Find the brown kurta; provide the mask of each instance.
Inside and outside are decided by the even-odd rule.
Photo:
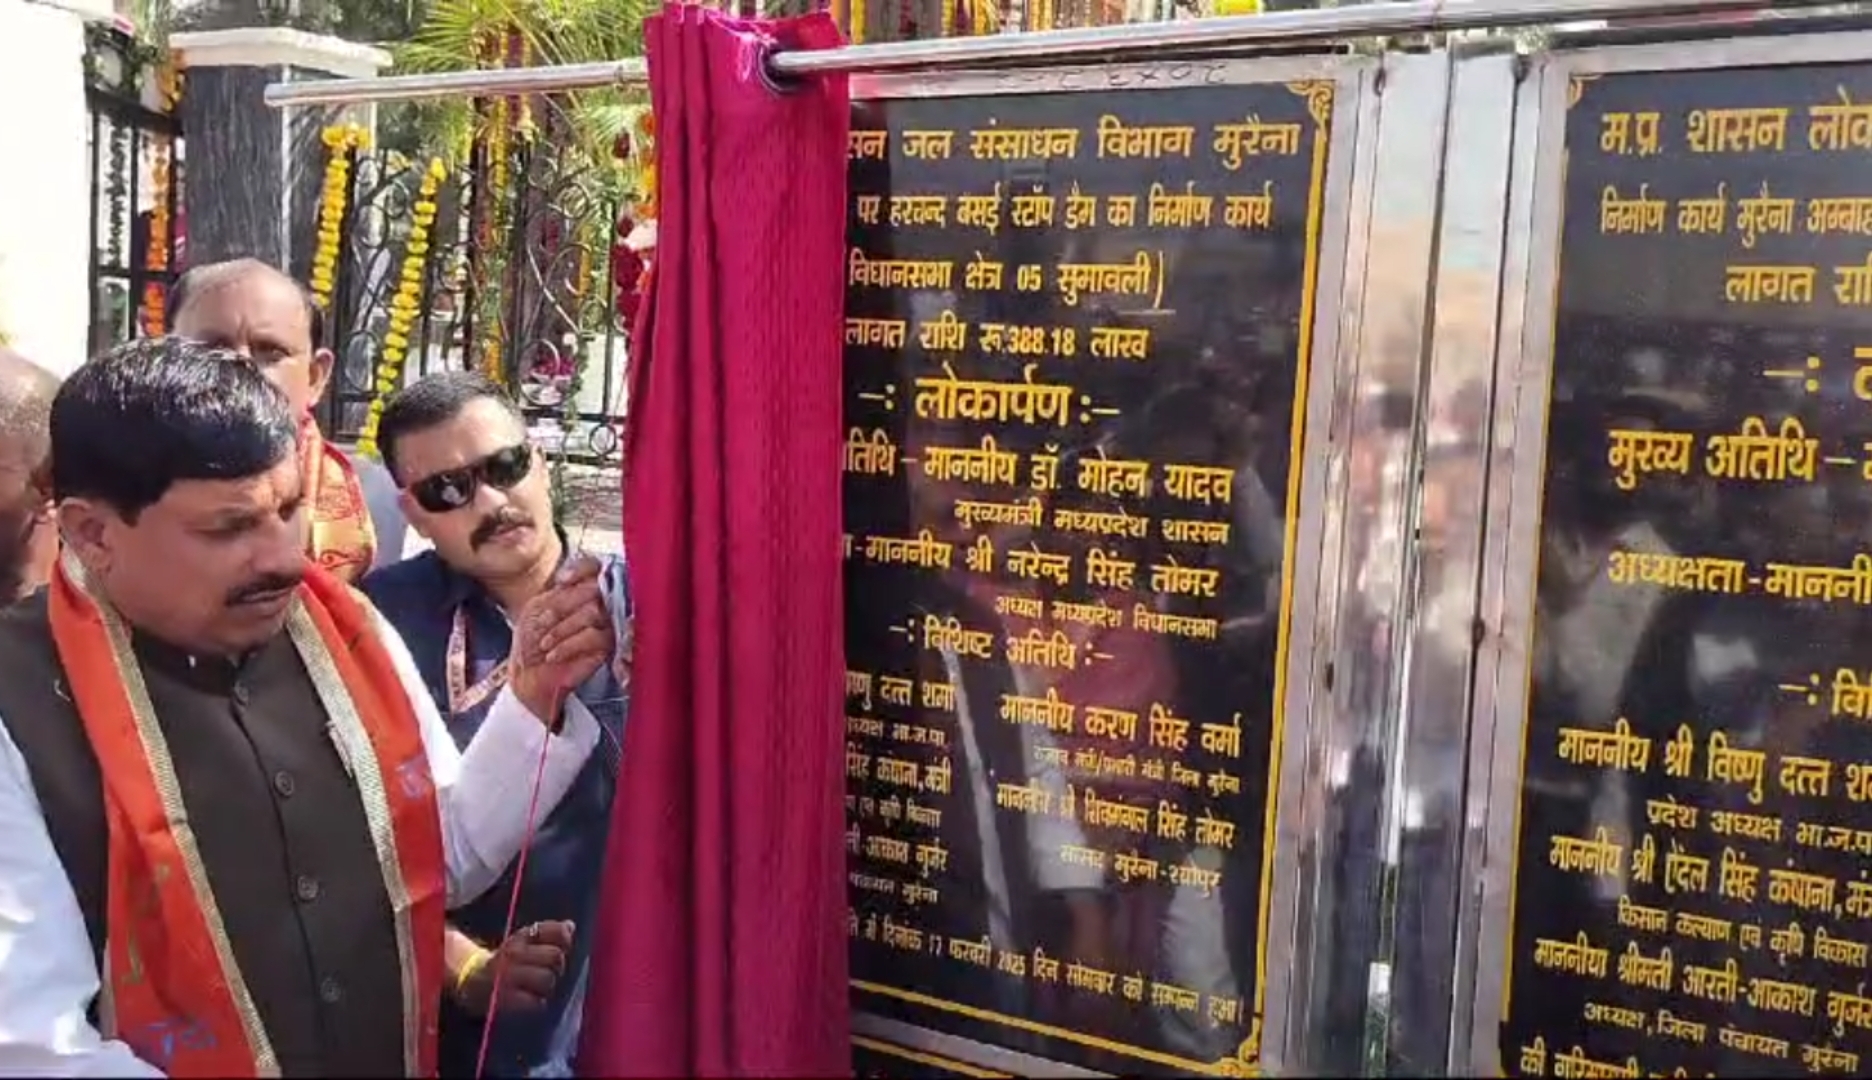
[[[390,903],[361,802],[326,730],[327,720],[312,681],[284,633],[237,666],[218,659],[196,658],[142,636],[134,644],[153,705],[171,750],[184,802],[232,947],[286,1076],[392,1076],[403,1072],[401,976]],[[51,638],[43,594],[0,614],[0,719],[23,755],[51,835],[78,898],[94,950],[102,955],[108,844],[100,770],[69,695]]]

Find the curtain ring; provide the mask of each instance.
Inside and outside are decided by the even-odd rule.
[[[772,61],[775,55],[780,51],[775,42],[770,39],[762,44],[757,60],[760,81],[771,92],[780,96],[790,95],[803,87],[804,81],[801,77],[785,75],[774,68]]]

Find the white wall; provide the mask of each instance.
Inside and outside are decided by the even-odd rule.
[[[66,373],[85,359],[89,310],[89,165],[83,71],[83,28],[86,18],[110,18],[111,0],[0,0],[0,329],[16,348],[46,367]]]

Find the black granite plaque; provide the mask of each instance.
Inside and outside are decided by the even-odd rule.
[[[1548,437],[1506,1002],[1502,1067],[1515,1075],[1750,1076],[1863,1073],[1872,1035],[1872,664],[1867,648],[1872,583],[1872,109],[1872,66],[1781,66],[1757,69],[1616,75],[1574,82],[1570,99]]]
[[[1258,1057],[1272,790],[1310,323],[1333,86],[1318,82],[1131,92],[898,100],[860,105],[853,124],[846,341],[849,858],[855,1008],[1068,1063],[1138,1076],[1246,1066]]]
[[[966,1077],[1005,1077],[1007,1073],[986,1069],[947,1059],[940,1056],[866,1037],[853,1037],[853,1076],[858,1080],[959,1080]]]

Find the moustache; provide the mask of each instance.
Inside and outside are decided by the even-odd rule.
[[[231,591],[226,600],[226,606],[235,606],[252,602],[263,598],[270,599],[280,594],[296,589],[302,583],[302,575],[294,574],[276,574],[265,576],[245,584]]]
[[[480,523],[470,535],[470,545],[474,548],[478,548],[493,540],[497,534],[506,529],[532,525],[531,519],[522,512],[509,508],[497,512]]]

